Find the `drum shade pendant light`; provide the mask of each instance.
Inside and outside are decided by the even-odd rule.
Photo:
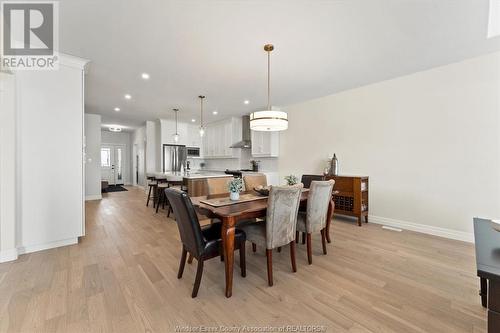
[[[175,116],[175,134],[173,135],[173,139],[176,144],[179,140],[178,127],[178,113],[179,109],[175,108],[176,109],[173,109]]]
[[[200,126],[199,131],[200,137],[203,137],[205,133],[205,129],[203,119],[203,101],[205,97],[206,96],[199,95],[201,96],[197,96],[200,98]]]
[[[263,49],[267,52],[268,58],[268,64],[267,87],[267,109],[262,111],[257,111],[250,114],[250,126],[251,130],[258,131],[282,131],[288,129],[288,121],[286,112],[273,110],[271,109],[270,96],[270,54],[274,47],[272,44],[266,44]]]

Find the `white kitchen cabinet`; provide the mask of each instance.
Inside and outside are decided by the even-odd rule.
[[[200,136],[199,131],[199,127],[198,125],[188,124],[187,133],[187,139],[186,146],[189,147],[202,147],[202,139]]]
[[[240,149],[234,149],[229,147],[236,142],[241,141],[241,118],[232,117],[215,123],[207,124],[206,129],[205,136],[203,140],[203,156],[205,159],[228,158],[240,158]]]
[[[253,131],[252,129],[251,133],[252,147],[252,157],[279,157],[279,132]]]

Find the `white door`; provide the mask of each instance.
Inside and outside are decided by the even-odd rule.
[[[123,185],[125,182],[124,176],[125,172],[126,150],[126,145],[114,145],[106,144],[101,146],[101,159],[102,179],[108,181],[108,185]]]

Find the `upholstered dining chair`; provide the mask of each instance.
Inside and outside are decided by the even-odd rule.
[[[243,179],[246,191],[251,191],[256,187],[261,186],[266,187],[267,185],[267,180],[266,175],[262,174],[256,174],[254,175],[247,175],[243,176]]]
[[[311,182],[314,181],[320,181],[324,180],[324,176],[322,175],[303,174],[301,178],[301,182],[304,186],[304,188],[310,188]],[[306,244],[306,233],[302,233],[302,244]],[[305,212],[306,210],[306,205],[301,205],[299,209],[299,213],[301,211]],[[299,240],[297,236],[297,244]]]
[[[321,233],[323,253],[327,255],[326,244],[326,222],[330,200],[331,202],[332,193],[335,182],[334,180],[330,180],[326,181],[312,181],[307,202],[307,212],[299,212],[297,218],[297,231],[296,238],[298,238],[298,233],[302,232],[307,234],[307,249],[308,263],[312,265],[312,253],[311,234],[318,231]]]
[[[195,210],[187,193],[175,188],[166,188],[165,193],[176,217],[177,224],[179,231],[182,244],[182,251],[178,275],[178,279],[182,278],[188,251],[198,262],[197,271],[194,285],[192,293],[192,298],[196,297],[200,286],[203,271],[204,261],[212,258],[221,256],[222,252],[221,224],[219,223],[201,227]],[[241,229],[236,229],[235,234],[235,249],[239,249],[241,274],[244,278],[246,275],[245,248],[245,234]]]
[[[224,177],[220,178],[208,178],[206,179],[208,195],[223,194],[229,193],[228,184],[228,182],[232,179],[229,177]]]
[[[290,254],[293,273],[297,271],[295,255],[295,236],[297,216],[302,190],[302,183],[294,186],[282,186],[284,187],[272,186],[270,189],[267,212],[265,221],[244,225],[241,227],[250,242],[266,248],[268,283],[269,287],[273,285],[272,256],[272,250],[286,245],[290,245]]]

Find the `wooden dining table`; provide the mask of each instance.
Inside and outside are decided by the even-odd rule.
[[[256,197],[256,200],[235,203],[217,207],[203,202],[212,199],[229,197],[228,193],[208,196],[191,197],[192,202],[199,214],[206,216],[208,218],[217,218],[221,220],[222,226],[222,232],[221,237],[223,242],[223,246],[225,270],[225,277],[226,283],[225,290],[225,294],[228,298],[232,296],[233,273],[234,265],[234,245],[235,229],[239,221],[257,218],[261,218],[266,216],[267,208],[267,196]],[[330,202],[327,218],[326,232],[328,244],[331,242],[329,231],[334,208],[333,198]],[[301,196],[301,205],[304,206],[307,201],[309,190],[304,190]],[[258,194],[253,191],[248,191],[241,194]]]

